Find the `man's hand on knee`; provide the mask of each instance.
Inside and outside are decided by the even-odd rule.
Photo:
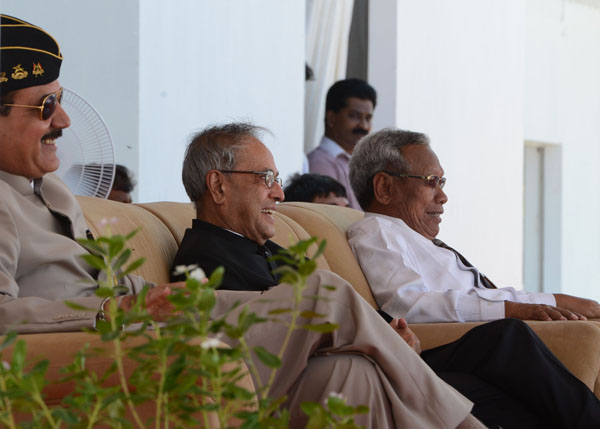
[[[404,318],[394,319],[390,322],[390,325],[405,341],[417,354],[421,353],[420,341],[414,332],[408,328],[408,324]]]
[[[564,294],[554,294],[558,306],[580,314],[588,318],[600,318],[600,304],[593,300],[581,298]]]

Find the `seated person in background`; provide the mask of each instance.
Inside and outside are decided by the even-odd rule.
[[[351,226],[348,232],[349,243],[364,272],[379,306],[394,317],[402,317],[411,323],[485,321],[511,317],[526,320],[577,320],[600,317],[600,305],[594,301],[562,294],[530,293],[507,287],[497,288],[461,255],[436,238],[447,196],[442,189],[445,183],[444,172],[425,135],[408,131],[384,129],[363,139],[356,147],[350,166],[350,176],[354,190],[363,209],[367,212],[364,219]]]
[[[115,175],[112,187],[107,199],[125,203],[132,203],[132,199],[130,194],[133,190],[136,184],[135,180],[133,178],[133,173],[123,165],[117,164],[115,166]]]
[[[359,79],[346,79],[334,83],[329,89],[326,97],[325,128],[325,135],[322,139],[320,145],[308,154],[309,172],[329,176],[337,180],[345,186],[348,196],[350,207],[361,210],[350,186],[349,175],[349,162],[355,146],[359,140],[370,132],[372,118],[377,96],[375,89],[366,82]]]
[[[86,236],[87,226],[77,201],[64,184],[52,174],[59,166],[56,150],[57,140],[71,121],[61,106],[61,88],[58,79],[62,56],[56,40],[41,29],[10,16],[0,15],[0,73],[6,80],[0,80],[0,282],[0,331],[41,332],[75,331],[95,326],[96,314],[71,308],[64,304],[67,300],[89,308],[100,308],[104,299],[95,295],[97,271],[87,266],[80,256],[85,250],[74,239]],[[356,293],[341,285],[333,301],[306,301],[306,310],[328,314],[328,320],[342,326],[333,336],[302,330],[292,336],[271,394],[276,397],[288,395],[291,413],[300,414],[299,403],[306,400],[322,402],[331,392],[348,392],[350,397],[372,407],[368,427],[483,427],[470,414],[472,403],[434,375],[392,329],[380,335],[362,327],[363,320],[375,329],[386,325]],[[260,345],[269,349],[279,349],[286,331],[281,323],[263,323],[253,327],[246,339],[250,348]],[[153,286],[146,296],[146,308],[155,319],[160,320],[173,309],[168,298],[176,284]],[[266,315],[270,306],[259,303],[264,298],[281,307],[290,296],[290,287],[263,293],[252,301],[260,314]],[[309,294],[327,293],[321,284],[334,284],[340,280],[327,273],[318,273],[310,278]],[[125,310],[129,308],[144,280],[133,275],[123,279],[130,292],[119,303]],[[238,292],[218,291],[215,315],[225,312],[240,298]],[[267,227],[273,223],[266,207],[257,207],[252,219],[261,218],[260,224]],[[373,360],[362,359],[355,355],[364,349]],[[395,341],[399,343],[402,350],[386,348]],[[263,380],[268,370],[258,364]],[[10,77],[18,69],[20,80]],[[332,388],[318,390],[326,384]]]
[[[291,202],[295,201],[304,202],[308,202],[341,206],[345,207],[349,206],[345,187],[340,183],[331,177],[318,174],[295,174],[290,180],[290,184],[287,184],[284,190],[286,201]]]
[[[262,297],[288,292],[290,287],[278,286],[279,280],[271,271],[277,264],[267,258],[281,247],[269,240],[275,234],[273,213],[278,202],[284,199],[277,170],[270,151],[257,139],[260,128],[247,124],[230,124],[208,128],[194,136],[186,151],[182,176],[185,189],[196,207],[197,217],[185,234],[173,266],[196,264],[209,274],[218,266],[224,266],[225,274],[221,288],[250,291]],[[600,422],[600,403],[593,393],[561,364],[524,322],[511,319],[478,326],[455,342],[423,352],[422,358],[437,374],[475,403],[473,414],[488,425],[500,425],[505,428],[550,427],[557,422],[560,427],[581,427]],[[388,318],[392,330],[363,299],[358,298],[361,316],[357,318],[353,307],[344,309],[342,325],[358,323],[369,334],[371,351],[358,349],[357,364],[364,362],[359,356],[370,356],[378,367],[383,364],[375,350],[390,353],[398,359],[391,367],[383,366],[385,373],[392,378],[396,368],[403,373],[403,364],[414,364],[415,353],[408,353],[409,349],[395,331],[419,353],[419,341],[403,320]],[[313,389],[320,392],[339,388],[356,405],[357,395],[366,393],[364,388],[351,388],[334,373],[329,373],[324,369],[319,382],[313,380]],[[319,292],[338,302],[338,293],[356,295],[351,286],[330,272],[327,280],[339,290],[333,293]],[[414,424],[403,425],[387,417],[375,427],[439,427]],[[381,395],[380,384],[369,381],[371,393],[362,397],[372,407],[371,397]],[[413,385],[413,376],[421,373],[420,367],[409,380],[405,379],[410,397],[422,386]],[[387,393],[389,400],[409,400],[395,389]],[[377,404],[377,412],[387,416],[390,410]],[[435,401],[427,390],[424,397],[432,405]],[[319,312],[330,318],[333,309]]]

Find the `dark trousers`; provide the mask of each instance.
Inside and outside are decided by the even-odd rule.
[[[500,426],[504,428],[600,428],[600,402],[589,388],[567,370],[525,322],[515,319],[502,319],[476,327],[455,342],[423,352],[421,356],[438,375],[476,404],[472,413],[488,426]]]

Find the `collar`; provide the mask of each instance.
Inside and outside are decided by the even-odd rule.
[[[341,146],[331,139],[323,135],[320,145],[321,148],[333,157],[337,158],[338,157],[344,157],[350,159],[351,155],[342,148]]]
[[[24,196],[28,196],[33,194],[33,188],[32,181],[25,177],[8,173],[0,170],[0,180],[5,182],[19,193]],[[43,181],[43,178],[38,179]]]
[[[231,239],[236,239],[240,243],[246,243],[255,247],[260,246],[256,242],[236,232],[213,224],[202,220],[196,219],[192,219],[192,229],[199,230],[211,230],[216,232],[222,236]]]
[[[414,230],[410,227],[400,218],[395,217],[377,213],[369,212],[365,212],[365,218],[380,218],[384,220],[395,224],[405,231],[405,233],[415,241],[419,241],[427,245],[435,246],[432,241],[422,235]]]

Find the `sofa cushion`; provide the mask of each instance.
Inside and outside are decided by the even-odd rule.
[[[113,233],[126,234],[139,227],[142,229],[129,241],[128,245],[132,250],[131,262],[144,255],[146,262],[133,273],[141,276],[145,279],[159,284],[168,282],[170,265],[174,258],[178,246],[171,233],[162,221],[150,212],[134,205],[95,198],[78,196],[77,199],[84,213],[85,218],[95,237],[100,236],[105,229],[100,225],[102,220],[116,218],[116,223],[110,227]]]
[[[350,225],[363,218],[364,213],[353,209],[322,204],[295,202],[278,204],[278,211],[296,221],[311,235],[327,241],[327,245],[324,254],[326,260],[332,271],[339,275],[350,283],[364,299],[371,304],[374,308],[378,308],[366,279],[353,254],[347,240],[347,231]]]

